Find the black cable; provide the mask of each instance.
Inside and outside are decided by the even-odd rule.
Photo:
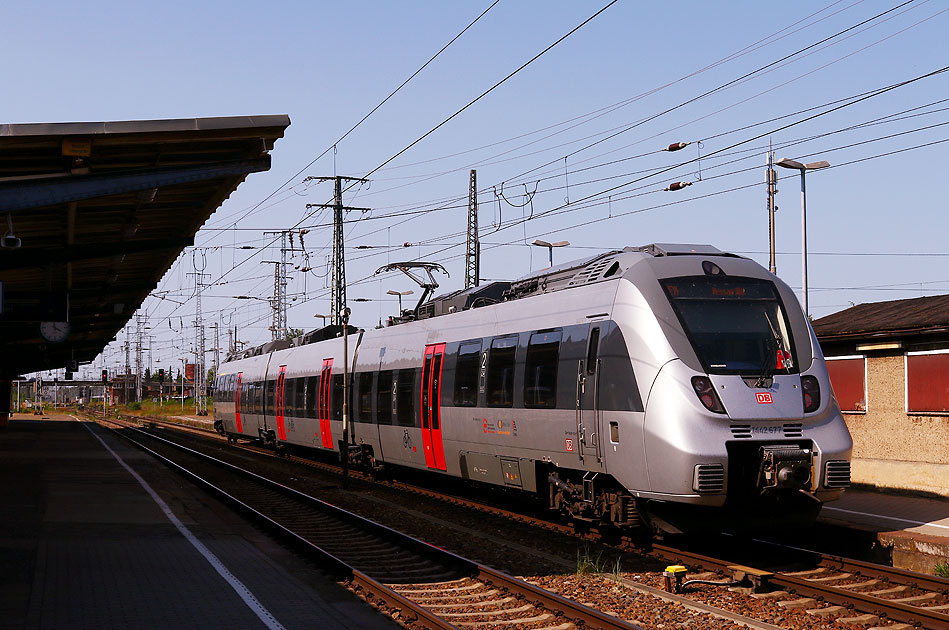
[[[365,179],[394,160],[472,106],[522,70],[531,64],[615,4],[619,0],[612,0],[591,16],[517,68],[440,123],[371,170],[364,175]],[[915,0],[906,0],[910,2]]]
[[[530,174],[540,168],[544,168],[592,147],[671,112],[725,89],[730,86],[746,79],[784,61],[822,44],[907,5],[916,0],[906,0],[900,4],[816,42],[729,81],[703,93],[657,113],[640,120],[613,134],[542,165],[518,175],[514,179]]]
[[[436,130],[439,127],[448,122],[448,120],[461,113],[465,109],[469,106],[475,102],[473,100],[471,104],[470,102],[469,105],[464,108],[463,108],[457,112],[451,117],[439,125],[423,136],[418,139],[410,145],[388,160],[378,167],[372,171],[370,171],[370,173],[375,171],[377,170],[389,162],[393,160],[401,154],[408,150],[412,146],[420,141],[425,137]],[[887,11],[865,21],[846,30],[851,30],[858,27],[863,24],[867,22],[877,18],[884,14],[888,13],[908,4],[914,0],[908,0],[908,2],[905,2]],[[619,186],[608,189],[604,191],[600,191],[599,193],[594,193],[594,194],[580,200],[578,201],[585,201],[598,195],[601,195],[606,193],[617,188],[621,188],[635,182],[636,181],[632,182],[628,182]],[[798,53],[791,53],[793,54],[789,56],[775,62],[772,62],[772,64],[767,64],[769,65],[762,68],[766,68],[780,62],[789,57],[799,53],[800,52],[799,50]],[[684,165],[685,165],[695,161],[691,160],[680,165],[676,165],[664,170],[671,170],[671,168],[677,168]],[[834,37],[839,36],[840,32],[838,34],[824,40],[822,40],[822,42],[818,42],[817,44],[813,44],[812,47],[818,45],[823,42]],[[503,229],[507,229],[507,228],[520,223],[519,221],[515,221],[513,224],[508,224],[510,225],[503,226]],[[801,124],[799,123],[804,122],[813,118],[815,117],[812,117],[791,124]],[[764,136],[758,136],[754,138],[744,141],[746,142],[754,141],[753,140]],[[559,209],[556,208],[546,212],[545,214],[549,214]],[[737,144],[729,146],[731,147],[726,147],[726,149],[734,148],[735,146],[739,146],[737,145],[743,143],[739,143]],[[601,12],[613,4],[612,2],[602,9],[601,8]],[[732,82],[729,82],[729,84],[732,83],[735,81],[741,80],[742,78],[741,76],[740,78],[735,80]],[[552,45],[552,46],[557,44],[555,43],[559,43],[559,41],[562,41],[562,37],[561,40],[559,40]],[[723,89],[724,86],[719,86],[721,87],[717,89]],[[787,126],[779,129],[783,129],[788,127]],[[177,308],[172,311],[173,314],[173,312],[178,309]],[[717,90],[712,90],[714,91],[708,92],[710,93],[715,91]],[[576,153],[576,152],[572,153],[570,154],[572,155]],[[268,198],[272,197],[272,193]],[[877,93],[872,94],[877,96]],[[570,32],[572,33],[573,32],[577,29],[574,29],[575,30]],[[596,13],[593,17],[596,17]],[[497,85],[493,86],[497,88]],[[720,153],[721,151],[717,152],[715,153]],[[843,31],[841,33],[845,32],[847,31]],[[482,97],[477,97],[480,99]],[[705,156],[706,158],[710,156]],[[593,19],[592,16],[590,19]],[[726,87],[728,84],[725,84]],[[807,49],[803,49],[801,50],[805,50]],[[670,111],[672,110],[668,110],[666,111]],[[833,111],[835,110],[831,110],[829,111]],[[823,113],[827,113],[829,112],[825,112]],[[762,135],[766,135],[768,134],[764,134]],[[653,174],[657,174],[659,173],[655,173]],[[582,26],[583,24],[579,25]],[[487,93],[488,92],[484,93],[487,94]],[[484,96],[484,94],[481,95]],[[478,99],[474,99],[477,100],[479,100]],[[266,200],[267,199],[263,200],[266,201]],[[300,223],[296,224],[299,225],[299,224]],[[233,267],[236,268],[236,267],[237,266]],[[226,274],[227,273],[223,274],[226,275]],[[760,68],[759,71],[761,70]],[[513,75],[508,75],[511,76]],[[495,88],[490,88],[493,89]],[[691,99],[694,100],[696,99]],[[790,126],[792,125],[787,125]],[[540,168],[542,167],[537,167]],[[578,202],[573,202],[576,203]],[[259,203],[258,206],[260,205]],[[171,316],[170,314],[169,317]]]
[[[325,149],[317,156],[285,182],[250,209],[245,215],[235,220],[235,223],[250,215],[261,205],[267,201],[291,182],[295,180],[304,172],[335,147],[389,100],[442,53],[466,32],[495,6],[501,0],[495,0],[489,6],[414,72],[379,103],[365,115],[336,141]]]

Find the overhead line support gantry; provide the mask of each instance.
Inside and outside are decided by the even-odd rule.
[[[343,310],[346,306],[346,289],[343,228],[343,211],[349,211],[358,210],[366,213],[370,208],[347,207],[342,204],[342,181],[367,182],[367,179],[342,176],[334,176],[332,177],[308,177],[303,181],[323,181],[334,180],[335,184],[334,202],[330,204],[307,204],[306,208],[321,207],[329,207],[334,209],[332,258],[333,264],[331,290],[331,324],[343,326]]]

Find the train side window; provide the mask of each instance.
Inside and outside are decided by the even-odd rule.
[[[478,384],[480,364],[481,340],[469,342],[464,342],[459,346],[455,368],[454,397],[453,401],[455,406],[476,406],[478,398]]]
[[[514,381],[515,359],[518,336],[509,337],[496,338],[492,340],[488,358],[487,373],[487,405],[493,407],[512,407],[514,395]]]
[[[556,408],[557,392],[557,370],[559,359],[559,349],[563,331],[557,331],[539,332],[531,335],[528,346],[525,368],[524,397],[524,406],[530,408]]]
[[[284,383],[284,416],[292,416],[296,415],[294,410],[295,394],[295,379],[285,378]]]
[[[330,381],[331,385],[331,417],[333,420],[342,421],[343,395],[343,378],[342,374],[337,374],[332,376]]]
[[[358,374],[358,380],[357,391],[358,391],[356,408],[357,414],[356,421],[369,423],[372,422],[372,392],[373,378],[374,374],[371,372],[363,372]]]
[[[265,383],[264,406],[264,414],[270,414],[274,413],[275,407],[275,402],[276,380],[269,380]]]
[[[414,394],[415,386],[415,369],[403,369],[398,371],[398,375],[396,389],[396,416],[397,424],[401,426],[415,426],[415,398]]]
[[[596,369],[596,362],[598,354],[598,349],[600,333],[600,327],[595,327],[591,330],[588,345],[586,364],[586,372],[591,375],[595,373]]]
[[[392,425],[393,400],[393,371],[389,370],[378,372],[376,407],[377,411],[377,424]]]
[[[294,409],[294,415],[298,417],[303,417],[305,414],[305,396],[306,378],[295,378],[294,401],[293,405]]]
[[[310,418],[316,418],[316,411],[318,395],[317,388],[318,376],[311,376],[306,378],[305,409],[305,417]]]

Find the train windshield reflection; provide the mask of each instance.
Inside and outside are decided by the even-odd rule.
[[[713,276],[664,279],[663,285],[684,329],[707,373],[765,376],[775,373],[797,373],[797,363],[793,347],[793,342],[785,310],[772,282],[757,279]]]

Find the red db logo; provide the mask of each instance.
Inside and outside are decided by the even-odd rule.
[[[770,392],[766,392],[762,393],[755,393],[756,399],[758,404],[772,404],[773,402],[772,396]]]
[[[569,438],[565,438],[565,447],[567,452],[571,452],[574,450],[573,439]]]

